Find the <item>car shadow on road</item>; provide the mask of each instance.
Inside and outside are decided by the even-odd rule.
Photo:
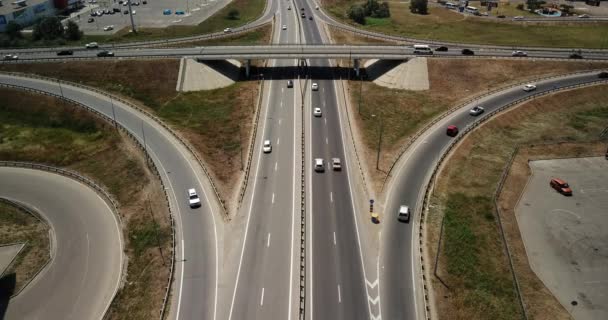
[[[14,294],[16,286],[16,273],[11,273],[3,276],[0,280],[0,319],[4,319],[10,298]]]

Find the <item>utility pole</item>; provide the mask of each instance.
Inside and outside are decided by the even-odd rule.
[[[127,1],[129,12],[130,19],[132,28],[132,32],[136,34],[137,32],[135,26],[133,15],[133,13],[131,5],[131,0],[127,0]]]

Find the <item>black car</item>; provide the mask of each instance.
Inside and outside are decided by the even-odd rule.
[[[475,54],[474,51],[473,51],[469,49],[462,49],[461,53],[464,55],[473,55]]]
[[[73,55],[73,51],[71,50],[64,50],[57,52],[57,54],[58,56]]]
[[[504,15],[498,15],[497,18],[506,18],[506,16]]]
[[[91,23],[95,21],[94,18],[91,17],[88,19],[88,23]]]
[[[121,9],[119,8],[113,8],[113,12],[118,13],[120,13]]]
[[[608,78],[608,72],[601,72],[598,74],[598,78],[599,78],[603,79]]]
[[[313,20],[313,17],[311,16],[310,15],[309,20]]]
[[[125,10],[124,9],[123,14],[127,15],[125,14],[129,14],[129,10]]]
[[[97,53],[97,56],[100,57],[114,57],[114,53],[111,51],[103,50],[105,51],[101,51]]]
[[[448,51],[448,47],[444,46],[443,46],[436,48],[435,51],[440,52],[446,52]]]
[[[569,55],[569,58],[572,59],[581,59],[584,57],[581,54],[577,53],[573,53]]]

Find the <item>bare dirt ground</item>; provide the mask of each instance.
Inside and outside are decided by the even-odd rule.
[[[489,121],[474,131],[460,143],[447,160],[436,182],[427,219],[427,251],[434,262],[442,220],[444,224],[442,245],[440,251],[437,277],[431,278],[438,314],[450,319],[510,319],[521,316],[497,223],[492,198],[504,169],[516,146],[520,146],[499,199],[500,215],[508,245],[512,254],[527,313],[531,319],[568,319],[569,315],[530,269],[515,218],[513,210],[530,173],[527,163],[528,159],[547,159],[561,157],[603,155],[606,150],[606,141],[599,142],[599,135],[606,127],[608,116],[608,87],[604,85],[563,92],[528,102]],[[448,290],[439,280],[448,285]],[[436,267],[432,262],[430,268]]]

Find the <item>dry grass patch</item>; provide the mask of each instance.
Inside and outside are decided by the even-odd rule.
[[[4,275],[14,274],[16,282],[14,292],[19,292],[41,269],[50,260],[49,243],[49,228],[46,223],[33,216],[28,212],[4,202],[0,202],[0,245],[19,243],[23,243],[24,246],[11,265],[5,270]]]
[[[146,108],[170,124],[194,145],[210,169],[212,177],[217,184],[223,200],[231,199],[240,187],[237,183],[241,168],[241,148],[245,158],[248,154],[249,140],[252,133],[253,112],[258,96],[258,82],[246,81],[237,83],[228,87],[215,90],[179,93],[175,90],[179,68],[179,60],[170,59],[166,60],[141,61],[129,60],[125,61],[117,60],[109,61],[0,65],[0,70],[39,74],[85,84],[129,97],[136,104]]]
[[[516,146],[570,140],[572,145],[547,146],[521,153],[522,157],[551,157],[558,153],[563,155],[592,153],[602,150],[597,144],[585,146],[585,142],[597,140],[608,120],[608,84],[564,92],[531,101],[491,120],[467,136],[448,159],[437,181],[428,220],[429,241],[427,245],[431,256],[435,256],[441,218],[445,219],[444,238],[439,261],[439,275],[450,289],[446,290],[436,278],[432,279],[439,315],[449,314],[451,319],[513,319],[521,316],[496,220],[492,197],[504,168]],[[500,204],[504,209],[502,215],[510,247],[515,257],[515,264],[529,314],[536,319],[557,319],[567,317],[565,311],[530,270],[512,209],[528,173],[521,166],[528,163],[526,159],[517,162],[515,182],[508,184],[504,194],[509,196]]]
[[[608,63],[590,62],[570,62],[493,59],[482,60],[428,59],[428,67],[430,91],[416,91],[392,89],[379,86],[371,82],[363,82],[349,81],[349,91],[356,122],[362,133],[363,153],[369,166],[368,170],[371,174],[375,190],[379,191],[388,170],[404,144],[423,126],[437,116],[454,106],[486,91],[511,84],[522,83],[529,79],[577,71],[608,67]],[[379,170],[375,170],[377,144],[380,131],[380,116],[383,120],[383,139]],[[362,104],[359,108],[359,98]],[[378,115],[372,118],[372,114]]]
[[[67,104],[50,97],[30,94],[15,90],[1,89],[0,117],[3,121],[0,131],[0,159],[5,160],[42,162],[50,165],[73,169],[105,186],[120,204],[120,212],[125,229],[126,251],[128,258],[127,282],[113,302],[109,314],[111,319],[149,319],[158,316],[169,274],[170,252],[170,227],[167,206],[160,183],[145,165],[142,152],[128,139],[116,132],[113,126],[97,118],[79,107]]]

